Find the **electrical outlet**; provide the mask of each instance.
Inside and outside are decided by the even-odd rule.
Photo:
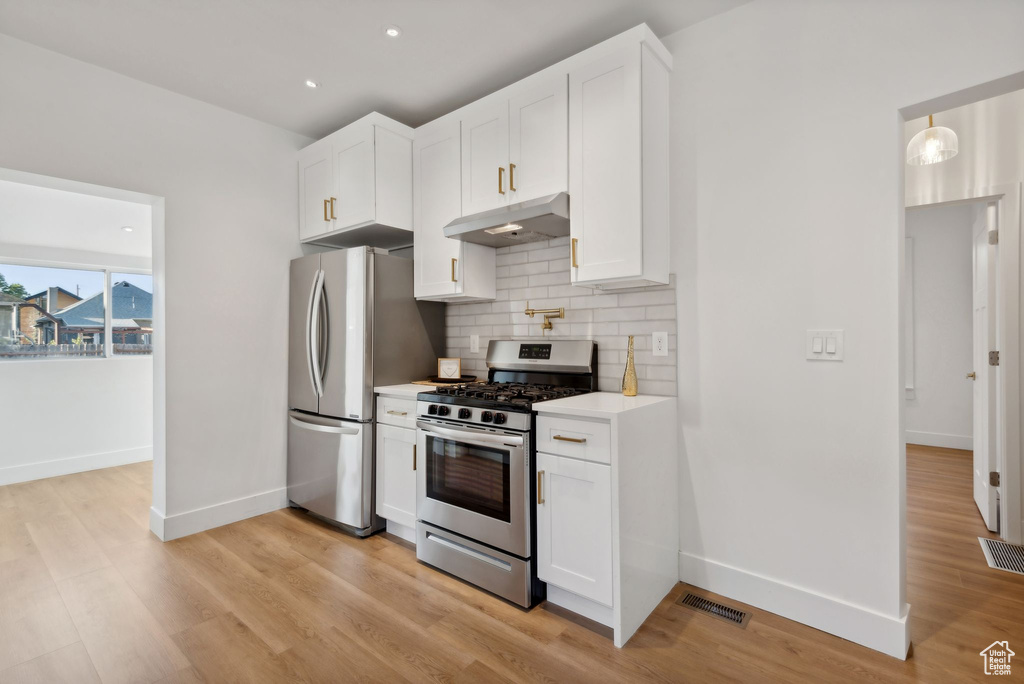
[[[474,352],[479,352],[479,346],[480,348],[479,339],[479,335],[474,334],[470,336],[470,351],[476,353]]]
[[[668,337],[667,332],[656,332],[652,334],[652,344],[653,356],[668,356]]]

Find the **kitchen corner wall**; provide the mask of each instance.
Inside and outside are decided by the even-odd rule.
[[[598,342],[599,390],[619,392],[626,357],[627,337],[634,334],[634,358],[641,394],[674,396],[676,392],[676,321],[675,278],[667,285],[607,292],[572,286],[570,280],[569,237],[561,237],[547,241],[497,248],[497,296],[494,302],[448,304],[446,310],[447,354],[462,359],[463,373],[485,378],[487,374],[485,359],[488,341],[492,339],[588,339]],[[565,319],[553,319],[554,329],[542,334],[543,317],[539,315],[532,319],[524,314],[528,302],[534,308],[565,307]],[[651,354],[653,332],[668,332],[670,353],[662,358]],[[480,336],[478,353],[470,351],[470,335]]]

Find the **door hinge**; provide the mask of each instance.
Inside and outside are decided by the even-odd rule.
[[[989,366],[1000,366],[1000,355],[999,351],[990,351],[988,356]]]
[[[988,232],[988,244],[993,245],[999,245],[999,234],[998,230],[993,230]]]
[[[1000,472],[990,472],[989,480],[990,486],[995,487],[1000,487]]]

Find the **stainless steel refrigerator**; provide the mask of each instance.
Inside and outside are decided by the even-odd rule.
[[[292,260],[290,272],[288,456],[287,483],[289,503],[365,537],[383,527],[374,510],[374,386],[403,383],[436,374],[436,358],[444,354],[444,304],[415,301],[413,291],[413,260],[389,255],[385,251],[362,247],[320,253]]]

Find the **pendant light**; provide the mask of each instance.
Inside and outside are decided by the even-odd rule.
[[[913,137],[907,147],[907,165],[925,165],[943,162],[957,155],[958,151],[958,140],[954,131],[948,128],[940,126],[934,126],[932,115],[929,115],[929,127]]]

